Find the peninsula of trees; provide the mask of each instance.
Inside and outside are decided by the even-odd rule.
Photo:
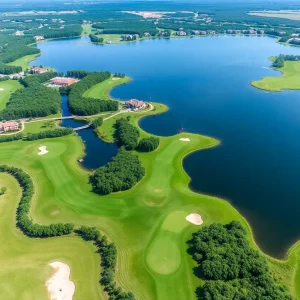
[[[138,157],[131,152],[127,151],[123,148],[120,148],[116,156],[105,166],[98,168],[94,174],[90,176],[90,182],[93,188],[94,192],[102,195],[106,195],[114,192],[127,190],[131,188],[136,184],[143,178],[145,174],[145,170],[142,166],[140,161]]]
[[[215,223],[196,232],[188,243],[189,248],[188,250],[198,265],[197,273],[205,283],[197,289],[197,294],[198,298],[203,300],[222,299],[234,299],[238,300],[259,299],[286,300],[292,300],[293,298],[284,286],[277,284],[274,280],[269,269],[266,259],[256,250],[251,247],[247,238],[247,234],[245,230],[239,222],[234,221],[226,225],[219,224]]]
[[[71,86],[69,92],[68,103],[70,110],[72,114],[84,116],[97,114],[101,112],[108,111],[117,111],[119,107],[119,102],[112,100],[103,100],[99,99],[87,98],[83,97],[84,92],[91,88],[93,86],[106,80],[110,78],[111,74],[108,72],[97,72],[93,73],[87,73],[87,75],[83,77],[83,79],[77,83]]]

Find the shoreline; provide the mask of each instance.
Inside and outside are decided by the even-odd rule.
[[[219,201],[227,202],[229,204],[231,208],[235,210],[238,215],[245,220],[245,224],[247,224],[247,230],[249,230],[250,234],[251,241],[255,244],[257,249],[266,257],[271,260],[276,261],[282,263],[287,263],[292,255],[294,255],[294,251],[298,252],[298,245],[300,248],[300,240],[294,243],[291,247],[287,249],[284,259],[277,259],[263,252],[262,251],[259,246],[255,241],[254,237],[254,233],[248,221],[230,202],[230,201],[219,197],[211,196],[210,197],[214,198]],[[181,166],[184,173],[191,179],[188,175],[184,169],[183,164],[184,159],[195,152],[201,151],[203,149],[195,149],[190,152],[182,157]],[[139,125],[140,121],[144,118],[148,116],[149,115],[143,115],[145,116],[140,116],[137,123],[139,127],[139,129],[144,131]],[[192,192],[197,194],[198,195],[204,195],[204,194],[197,192],[193,191],[188,185],[188,187],[191,191]],[[222,144],[218,144],[213,146],[214,147],[221,145]],[[174,137],[179,135],[181,134],[175,134]],[[204,149],[208,149],[212,147],[208,147]],[[202,136],[201,134],[197,134],[197,135]],[[164,113],[166,111],[164,111],[160,113]],[[114,88],[113,86],[110,91]],[[110,93],[109,91],[108,96]],[[84,171],[86,171],[85,168]]]

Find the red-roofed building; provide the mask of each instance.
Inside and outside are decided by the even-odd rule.
[[[30,71],[32,72],[30,73],[37,74],[41,74],[47,72],[47,69],[42,68],[38,67],[33,67]]]
[[[9,122],[0,123],[0,131],[4,131],[5,132],[10,131],[14,131],[19,129],[19,125],[18,122],[14,121],[7,121]]]
[[[125,104],[125,106],[132,109],[133,110],[137,110],[142,109],[146,107],[146,103],[142,101],[140,101],[136,99],[132,99],[128,101]]]
[[[69,86],[77,82],[77,80],[73,78],[61,77],[56,77],[52,79],[51,80],[51,84],[59,86]]]

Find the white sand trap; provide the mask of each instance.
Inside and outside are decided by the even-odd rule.
[[[5,90],[2,88],[0,88],[0,92],[3,91]]]
[[[60,262],[54,262],[50,264],[49,265],[55,269],[55,273],[47,280],[46,285],[49,297],[48,299],[51,300],[72,300],[73,295],[75,290],[75,286],[73,282],[69,280],[70,273],[70,269],[68,265]]]
[[[40,153],[39,151],[38,155],[44,155],[48,153],[47,148],[46,146],[42,146],[40,148],[39,146]]]
[[[112,80],[115,81],[121,79],[118,77],[113,77]]]
[[[180,141],[189,142],[190,142],[190,139],[188,138],[180,138]]]
[[[186,218],[187,221],[195,225],[199,225],[203,224],[203,221],[200,215],[198,214],[193,213],[189,215]]]

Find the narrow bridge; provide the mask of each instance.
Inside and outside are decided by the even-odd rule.
[[[74,128],[73,129],[74,131],[78,131],[82,130],[87,129],[92,126],[90,125],[92,124],[88,124],[80,127]]]

